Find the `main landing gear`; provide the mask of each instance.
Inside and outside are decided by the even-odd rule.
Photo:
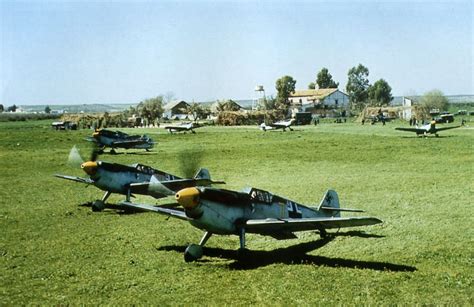
[[[211,232],[206,232],[202,238],[199,244],[190,244],[186,249],[184,254],[184,258],[185,262],[192,262],[202,258],[203,254],[203,247],[212,234]],[[241,259],[245,258],[248,254],[248,249],[245,248],[245,228],[240,228],[239,231],[240,248],[237,251],[237,259]]]
[[[199,259],[203,256],[203,247],[212,234],[211,232],[206,232],[202,238],[199,244],[200,245],[194,244],[190,244],[186,249],[184,254],[184,258],[185,262],[190,262],[195,261]]]
[[[92,204],[92,211],[97,212],[103,211],[105,208],[105,203],[107,199],[108,199],[111,194],[111,192],[110,191],[106,191],[106,192],[102,198],[101,200],[95,200]]]

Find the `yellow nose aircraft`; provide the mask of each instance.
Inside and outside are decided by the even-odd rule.
[[[175,195],[176,201],[183,208],[165,208],[125,201],[120,204],[130,209],[150,211],[170,216],[187,221],[193,226],[205,231],[199,244],[191,244],[185,249],[184,258],[186,262],[195,261],[203,256],[203,247],[212,234],[231,235],[238,235],[240,240],[239,254],[243,257],[245,250],[245,233],[252,233],[271,236],[277,239],[285,239],[296,238],[294,232],[313,230],[318,230],[322,237],[327,236],[326,229],[372,225],[383,222],[375,217],[341,217],[341,212],[363,212],[362,210],[340,208],[338,195],[334,190],[328,190],[318,205],[313,207],[306,206],[263,190],[253,188],[249,188],[241,192],[207,187],[189,187],[178,191]]]
[[[106,191],[102,199],[94,201],[91,208],[95,211],[100,211],[104,209],[106,201],[112,193],[116,193],[125,195],[128,202],[133,194],[138,194],[149,195],[155,198],[160,198],[170,196],[180,190],[188,187],[201,186],[207,186],[211,184],[225,183],[221,181],[212,181],[208,170],[203,168],[198,171],[193,178],[186,179],[153,168],[142,164],[124,165],[115,163],[110,163],[102,161],[88,161],[81,164],[81,168],[90,178],[86,178],[55,174],[56,177],[95,186],[100,189]]]

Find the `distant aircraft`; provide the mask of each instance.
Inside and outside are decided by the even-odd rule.
[[[187,123],[183,123],[178,125],[173,125],[165,126],[164,129],[167,129],[170,133],[177,132],[184,132],[191,131],[193,134],[196,133],[193,129],[199,128],[200,126],[191,122]]]
[[[142,136],[138,135],[129,135],[120,131],[114,131],[103,129],[96,129],[91,137],[86,138],[87,141],[95,142],[99,148],[99,153],[103,153],[103,149],[107,147],[111,148],[111,153],[116,153],[115,150],[116,148],[133,149],[144,149],[147,151],[153,147],[155,143],[151,138],[145,135]]]
[[[102,211],[105,207],[105,202],[112,193],[116,193],[125,195],[128,202],[133,193],[138,194],[149,195],[155,198],[161,198],[173,195],[178,191],[184,188],[198,186],[207,186],[211,184],[225,183],[221,181],[212,181],[208,169],[200,169],[192,179],[184,179],[174,175],[141,164],[125,165],[100,161],[89,161],[81,164],[81,168],[90,178],[86,178],[55,174],[56,177],[95,186],[100,189],[106,191],[101,200],[92,201],[92,211]]]
[[[293,119],[288,119],[290,120],[278,121],[271,124],[267,125],[264,123],[263,122],[260,126],[260,129],[264,131],[270,130],[283,129],[283,131],[286,131],[287,127],[290,131],[294,131],[293,130],[291,127],[291,125],[296,121]]]
[[[457,128],[461,127],[459,126],[454,126],[448,127],[436,128],[436,121],[432,120],[431,123],[425,125],[420,127],[412,128],[407,128],[399,127],[394,129],[396,130],[414,132],[419,136],[425,136],[425,137],[429,134],[433,134],[437,137],[439,136],[438,133],[440,131]]]
[[[296,238],[294,232],[312,230],[319,230],[321,237],[327,236],[326,229],[370,225],[382,223],[379,219],[372,217],[340,217],[340,211],[361,212],[363,210],[339,208],[339,201],[337,193],[328,189],[318,207],[308,207],[266,191],[254,188],[250,188],[242,192],[206,187],[192,187],[178,191],[175,196],[177,203],[183,208],[166,208],[142,204],[138,204],[125,201],[119,204],[130,209],[150,211],[167,215],[190,222],[192,226],[206,231],[199,244],[191,244],[185,249],[184,258],[186,262],[195,261],[203,256],[203,247],[212,234],[229,235],[238,235],[240,239],[239,255],[243,256],[245,252],[245,233],[253,233],[271,236],[277,239],[285,239]]]

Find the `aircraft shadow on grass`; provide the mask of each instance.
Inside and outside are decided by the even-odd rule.
[[[334,237],[342,235],[347,236],[374,237],[384,237],[382,236],[372,235],[354,231],[349,233],[339,233],[325,239],[320,239],[315,241],[297,244],[289,247],[276,249],[271,251],[257,251],[251,250],[247,251],[245,257],[239,258],[236,251],[217,248],[204,247],[203,251],[205,256],[235,260],[229,266],[229,268],[239,270],[249,270],[274,264],[279,263],[291,265],[300,264],[308,264],[338,268],[338,267],[360,269],[368,269],[380,271],[405,272],[413,272],[417,270],[416,267],[385,262],[363,261],[340,258],[332,258],[321,256],[308,255],[307,253],[320,248],[332,241]],[[163,246],[156,249],[160,251],[169,251],[184,252],[186,246]]]

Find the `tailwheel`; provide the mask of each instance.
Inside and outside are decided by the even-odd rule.
[[[101,200],[97,200],[92,203],[92,211],[97,212],[103,211],[105,208],[105,203]]]
[[[202,246],[195,244],[190,244],[186,249],[184,254],[184,258],[185,262],[192,262],[197,260],[201,258],[203,254],[203,250]]]

